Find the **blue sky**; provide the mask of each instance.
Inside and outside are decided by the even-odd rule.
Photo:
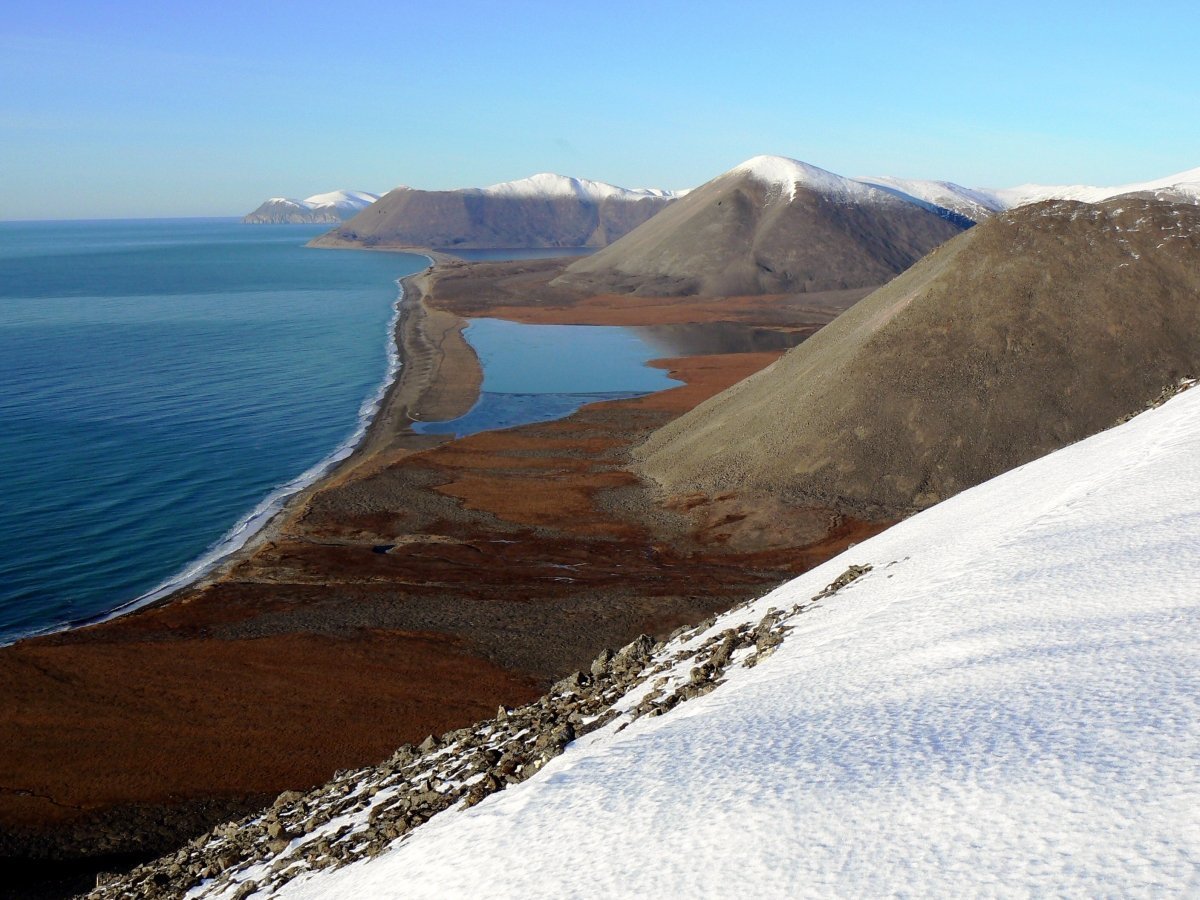
[[[691,187],[760,152],[792,156],[847,175],[879,174],[946,179],[977,186],[1072,182],[1112,184],[1157,177],[1200,166],[1200,80],[1195,60],[1200,13],[1184,3],[1023,2],[994,3],[604,2],[311,3],[307,2],[45,2],[8,5],[0,31],[0,219],[242,214],[272,195],[303,196],[340,187],[382,191],[402,183],[432,189],[482,185],[549,170],[632,186]]]

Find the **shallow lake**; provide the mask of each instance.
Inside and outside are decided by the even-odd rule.
[[[663,355],[660,349],[629,328],[606,326],[554,325],[529,325],[494,319],[473,319],[463,333],[480,358],[484,374],[480,397],[469,413],[449,421],[416,423],[413,428],[419,433],[465,435],[566,417],[587,403],[640,396],[679,385],[665,371],[647,366],[648,362]]]

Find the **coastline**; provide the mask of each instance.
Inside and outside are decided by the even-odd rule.
[[[437,442],[438,438],[421,439],[406,426],[414,414],[432,418],[452,418],[465,412],[475,401],[483,377],[476,355],[461,334],[467,320],[426,306],[424,284],[436,267],[458,259],[429,249],[360,248],[422,256],[429,260],[427,268],[396,280],[398,290],[387,330],[387,372],[377,389],[361,403],[356,430],[313,466],[273,489],[213,545],[154,588],[103,613],[34,631],[0,643],[1,647],[98,625],[141,610],[173,602],[181,593],[213,584],[275,537],[296,516],[314,493],[346,476],[373,455],[402,437],[412,438],[413,448]]]
[[[323,234],[305,244],[308,249],[401,253],[425,257],[430,264],[420,271],[397,279],[398,292],[387,330],[387,374],[376,391],[362,402],[357,429],[318,463],[274,489],[207,550],[155,588],[104,613],[26,634],[1,643],[0,647],[99,625],[136,612],[172,603],[187,591],[211,587],[273,540],[280,538],[289,524],[301,515],[314,494],[342,482],[366,465],[375,470],[412,453],[454,439],[450,434],[417,434],[408,426],[412,421],[451,419],[466,413],[477,400],[483,376],[477,354],[462,335],[469,318],[427,304],[429,282],[439,267],[472,265],[461,258],[432,248],[409,246],[365,246],[341,242],[322,243]],[[511,321],[559,323],[577,321],[563,316],[558,308],[531,317],[509,307],[497,311]],[[580,324],[607,324],[584,317]]]
[[[504,318],[611,324],[622,316],[646,324],[645,300],[605,301],[602,311],[548,286],[562,259],[500,263],[448,262],[406,277],[393,337],[405,359],[356,448],[327,474],[297,493],[248,543],[197,582],[112,620],[0,647],[0,783],[0,861],[47,873],[64,860],[90,860],[98,868],[165,852],[213,825],[267,805],[278,792],[321,783],[338,769],[377,762],[401,744],[463,726],[506,706],[528,702],[565,674],[588,666],[600,648],[623,645],[640,633],[662,635],[755,596],[879,529],[820,510],[787,511],[750,498],[666,501],[629,469],[630,451],[656,429],[777,359],[782,350],[672,350],[656,363],[683,384],[634,399],[592,403],[563,419],[453,439],[410,431],[413,416],[448,418],[472,406],[481,384],[482,367],[461,333],[467,319],[505,309]],[[695,311],[701,322],[766,322],[771,329],[811,334],[833,315],[813,310],[810,297],[749,303],[736,298]],[[677,321],[685,312],[683,304],[658,305],[656,317]]]

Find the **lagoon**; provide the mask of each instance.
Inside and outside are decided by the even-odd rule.
[[[661,369],[646,365],[662,353],[632,329],[612,326],[518,324],[503,319],[472,319],[463,333],[480,359],[484,378],[479,399],[467,414],[449,421],[417,423],[413,426],[418,433],[464,435],[565,417],[587,403],[640,396],[680,384]]]

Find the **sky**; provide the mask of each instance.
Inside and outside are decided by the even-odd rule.
[[[340,188],[382,192],[401,184],[428,189],[480,186],[549,170],[626,186],[694,187],[758,153],[787,155],[843,174],[935,178],[972,186],[1005,187],[1027,182],[1117,184],[1155,178],[1200,166],[1200,81],[1195,62],[1200,16],[1190,4],[1010,0],[1006,3],[722,2],[655,0],[588,2],[371,2],[114,0],[108,1],[9,3],[0,21],[0,219],[242,215],[270,196],[300,197]]]

